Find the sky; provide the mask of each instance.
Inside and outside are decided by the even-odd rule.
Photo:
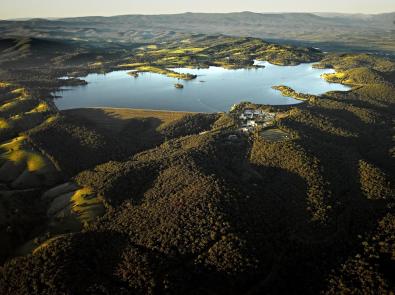
[[[326,0],[322,1],[312,0],[201,0],[61,0],[0,0],[0,19],[20,18],[31,17],[66,17],[99,15],[104,16],[131,14],[155,14],[191,12],[234,12],[243,11],[266,12],[331,12],[354,13],[372,13],[395,12],[395,0]]]

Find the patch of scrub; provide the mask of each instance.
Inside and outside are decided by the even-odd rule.
[[[64,235],[60,235],[55,237],[54,237],[47,240],[40,244],[38,247],[34,248],[35,249],[31,252],[34,254],[38,253],[38,252],[43,250],[48,247],[49,244],[55,241],[63,236]]]
[[[58,181],[59,177],[59,173],[48,159],[43,155],[35,150],[30,144],[25,136],[21,136],[0,145],[0,181],[7,182],[11,182],[11,186],[15,188],[30,188],[39,187],[45,185],[52,185]]]
[[[147,66],[141,66],[136,68],[137,73],[138,72],[148,72],[155,73],[167,76],[167,77],[180,79],[187,80],[191,80],[196,78],[196,75],[192,75],[188,73],[179,73],[175,71],[158,67],[146,65]],[[131,72],[130,75],[134,75],[135,72]]]
[[[50,108],[48,104],[44,102],[40,102],[37,106],[30,110],[31,111],[26,112],[26,114],[35,113],[39,113],[46,112],[50,111]]]
[[[6,119],[2,118],[0,118],[0,129],[7,129],[11,128],[10,124]]]
[[[297,92],[291,88],[283,85],[278,85],[280,86],[273,86],[272,88],[281,92],[282,95],[286,97],[292,97],[298,100],[305,101],[314,101],[317,97],[317,96],[301,93]]]
[[[18,88],[16,89],[11,91],[11,93],[19,95],[18,99],[19,98],[26,98],[28,95],[28,91],[27,93],[26,89],[22,88]]]
[[[102,200],[96,196],[94,192],[89,188],[85,187],[74,192],[71,198],[72,204],[73,204],[72,209],[74,213],[78,215],[78,219],[83,223],[89,222],[98,216],[104,213],[104,206]]]
[[[79,187],[72,183],[66,183],[50,190],[45,193],[42,198],[50,203],[47,213],[51,220],[50,225],[53,231],[58,232],[64,232],[70,230],[78,230],[98,217],[104,215],[105,207],[102,198],[98,197],[97,194],[87,187]]]
[[[6,88],[11,86],[11,84],[6,82],[0,82],[0,88]]]
[[[32,239],[26,242],[15,251],[15,255],[22,256],[30,254],[36,254],[45,249],[52,243],[65,235],[61,234],[50,238],[43,236]]]

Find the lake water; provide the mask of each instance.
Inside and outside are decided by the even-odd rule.
[[[190,69],[181,68],[173,70],[183,73],[189,73],[199,75],[195,80],[179,82],[184,85],[184,89],[177,89],[173,86],[179,80],[162,75],[151,73],[142,73],[136,78],[129,76],[127,71],[117,71],[106,74],[91,74],[84,78],[89,84],[85,86],[68,87],[54,94],[62,97],[55,100],[56,105],[60,110],[76,108],[95,107],[133,108],[163,110],[203,112],[217,112],[228,111],[233,104],[245,101],[262,104],[273,105],[282,105],[297,104],[301,101],[282,96],[280,92],[270,88],[275,85],[286,85],[299,92],[320,95],[329,91],[344,91],[349,90],[348,86],[327,82],[321,78],[321,74],[335,72],[331,70],[314,69],[311,64],[303,64],[296,66],[278,66],[263,62],[255,62],[265,68],[230,70],[218,67],[211,67],[207,69]]]

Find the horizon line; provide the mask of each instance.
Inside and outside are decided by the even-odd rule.
[[[304,12],[286,11],[280,12],[276,11],[268,12],[263,12],[251,11],[245,10],[247,11],[240,11],[218,12],[212,12],[190,11],[170,13],[135,13],[125,14],[103,15],[92,15],[70,16],[65,16],[59,17],[55,16],[39,17],[28,17],[30,16],[13,18],[0,19],[4,21],[23,21],[37,19],[53,20],[62,19],[75,18],[98,17],[109,18],[113,17],[124,16],[150,16],[171,15],[194,14],[222,14],[243,13],[268,14],[310,14],[314,15],[325,14],[351,15],[361,15],[370,16],[395,13],[395,11],[381,12],[372,13],[356,12],[336,12],[332,11],[312,12]]]

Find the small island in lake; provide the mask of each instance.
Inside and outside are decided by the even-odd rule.
[[[136,78],[140,76],[139,75],[138,71],[132,71],[128,73],[129,75]]]

